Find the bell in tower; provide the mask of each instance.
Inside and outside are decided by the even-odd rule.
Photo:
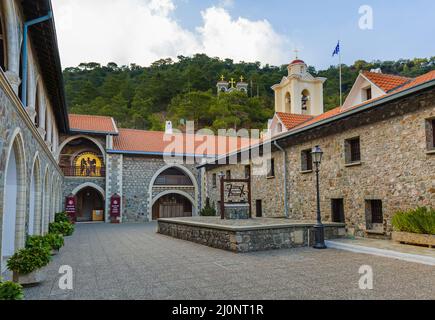
[[[302,60],[297,58],[288,65],[288,75],[282,78],[281,82],[272,87],[275,93],[275,111],[278,112],[295,114],[316,116],[322,114],[324,111],[323,100],[323,85],[326,80],[326,78],[312,76],[308,71],[308,65]]]

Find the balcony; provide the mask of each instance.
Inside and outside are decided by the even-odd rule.
[[[63,172],[65,177],[105,177],[106,175],[106,168],[104,167],[87,167],[65,166],[61,166],[61,168]]]
[[[189,177],[182,175],[162,175],[157,178],[155,182],[155,186],[168,186],[166,185],[175,186],[193,186],[192,182]]]

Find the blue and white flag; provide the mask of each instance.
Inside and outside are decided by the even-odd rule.
[[[334,56],[339,54],[340,52],[340,43],[339,41],[332,55],[333,58]]]

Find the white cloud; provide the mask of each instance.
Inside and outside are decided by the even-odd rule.
[[[247,19],[239,17],[238,19],[233,20],[227,11],[222,8],[211,7],[202,13],[204,26],[197,28],[200,37],[200,41],[206,53],[212,56],[227,57],[235,59],[237,61],[241,60],[248,61],[260,61],[264,63],[272,63],[276,64],[283,63],[286,59],[285,49],[289,43],[286,38],[276,33],[270,23],[266,20],[260,21],[251,21]]]
[[[289,44],[286,38],[276,33],[268,20],[253,21],[240,17],[234,20],[224,8],[211,7],[202,12],[203,23],[192,32],[182,27],[172,15],[176,9],[173,0],[53,0],[60,51],[64,67],[77,65],[81,62],[93,61],[105,64],[112,61],[121,64],[136,63],[142,65],[148,65],[158,59],[168,57],[175,58],[179,55],[187,56],[197,53],[205,53],[211,56],[239,60],[278,64],[286,62]]]

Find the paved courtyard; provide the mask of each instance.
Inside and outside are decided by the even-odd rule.
[[[41,286],[25,289],[26,299],[193,299],[197,300],[212,299],[435,299],[435,267],[391,259],[331,249],[320,251],[309,248],[293,249],[243,254],[235,254],[156,234],[156,223],[126,225],[90,224],[78,225],[74,235],[66,239],[66,245],[47,268],[47,279]],[[59,290],[58,281],[61,276],[58,272],[60,265],[70,265],[74,272],[74,288],[70,291]],[[357,272],[362,264],[372,266],[374,274],[374,290],[361,290],[357,284],[361,275]]]

